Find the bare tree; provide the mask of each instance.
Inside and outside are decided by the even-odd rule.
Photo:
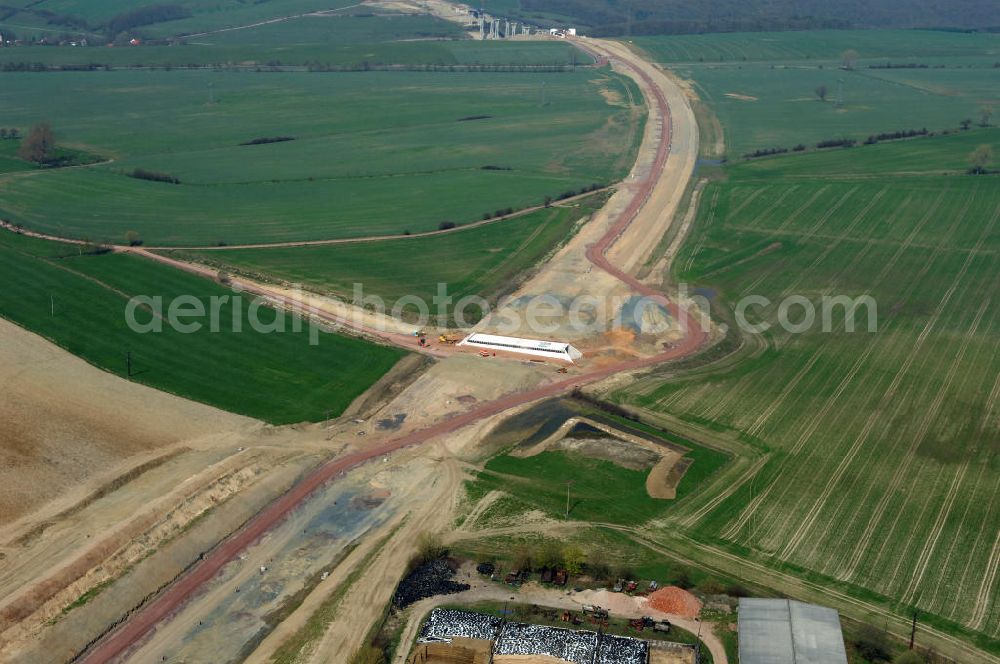
[[[827,98],[828,94],[828,89],[826,85],[821,85],[816,87],[814,91],[818,99],[825,102]]]
[[[986,105],[981,108],[980,113],[980,127],[988,127],[991,125],[991,121],[993,113],[993,109],[991,105]]]
[[[963,119],[960,123],[961,128],[963,131],[967,131],[970,127],[972,123],[972,120],[967,118],[968,119]]]
[[[125,237],[126,241],[129,246],[140,246],[142,242],[139,232],[132,230],[126,232]]]
[[[45,162],[49,157],[51,152],[55,146],[55,140],[54,135],[50,126],[47,122],[41,122],[32,127],[28,135],[22,142],[22,144],[18,152],[18,156],[25,160],[40,163]]]
[[[983,144],[978,147],[969,155],[970,173],[975,174],[982,174],[986,172],[993,160],[993,150],[991,145],[987,144]]]
[[[857,51],[853,49],[848,49],[842,53],[842,68],[849,70],[854,70],[859,55]]]
[[[844,69],[854,69],[854,65],[858,63],[858,52],[852,48],[848,48],[840,57],[841,65]]]

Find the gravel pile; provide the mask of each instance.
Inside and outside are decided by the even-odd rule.
[[[393,598],[393,604],[399,608],[404,608],[422,599],[438,595],[452,594],[469,590],[470,585],[453,582],[454,572],[444,560],[438,559],[425,564],[417,568],[402,581],[397,588]]]

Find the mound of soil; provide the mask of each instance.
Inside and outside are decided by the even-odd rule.
[[[669,586],[658,590],[648,596],[648,605],[656,610],[692,619],[698,616],[702,606],[701,602],[692,594],[676,586]]]
[[[438,559],[418,567],[412,572],[399,584],[393,597],[393,605],[399,608],[404,608],[422,599],[439,595],[454,594],[471,589],[469,585],[451,581],[455,573],[445,560]]]

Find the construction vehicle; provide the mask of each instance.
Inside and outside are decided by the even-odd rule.
[[[490,353],[488,351],[482,350],[478,352],[480,356],[486,358],[490,357]]]
[[[461,335],[449,334],[441,334],[439,337],[439,343],[447,345],[454,345],[461,341],[462,339]]]
[[[592,614],[595,619],[609,619],[609,611],[597,605],[585,605],[581,608],[584,614]]]

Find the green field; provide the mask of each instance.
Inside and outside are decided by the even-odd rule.
[[[20,145],[20,141],[16,140],[5,139],[0,141],[0,174],[13,172],[28,171],[37,168],[34,164],[24,161],[17,156],[17,152]]]
[[[490,460],[470,491],[474,495],[484,494],[491,490],[500,490],[513,496],[516,500],[541,510],[551,516],[563,518],[566,507],[566,481],[574,480],[570,498],[570,517],[577,520],[618,523],[644,522],[662,513],[667,503],[649,497],[645,488],[646,472],[628,469],[608,461],[593,459],[579,454],[563,452],[544,452],[528,458],[520,458],[504,455]]]
[[[0,294],[0,315],[50,340],[100,368],[122,376],[126,373],[126,352],[131,352],[133,381],[235,412],[278,424],[323,419],[327,414],[338,415],[402,357],[403,352],[351,338],[320,332],[318,345],[310,345],[308,326],[296,333],[287,318],[285,332],[256,333],[250,325],[251,301],[245,297],[237,306],[231,299],[221,305],[218,332],[212,332],[207,324],[199,331],[185,335],[165,324],[162,333],[137,334],[128,327],[125,314],[128,299],[135,295],[162,296],[164,316],[173,297],[193,295],[210,311],[210,297],[233,294],[219,285],[140,258],[123,255],[81,255],[78,247],[35,240],[5,232],[0,234],[0,273],[7,287]],[[261,324],[275,323],[276,312],[265,307],[256,307]],[[153,319],[147,311],[138,311],[136,319],[143,324]]]
[[[791,62],[810,60],[838,64],[844,51],[848,49],[857,50],[862,65],[889,60],[900,62],[934,62],[954,57],[971,58],[992,65],[1000,56],[1000,41],[996,34],[919,30],[804,30],[781,32],[742,32],[644,37],[636,37],[631,40],[654,57],[656,61],[671,65],[683,63],[736,63],[760,61]]]
[[[693,80],[702,99],[710,105],[724,127],[726,154],[731,160],[758,149],[812,145],[821,140],[847,137],[862,140],[871,134],[921,128],[936,131],[957,128],[964,118],[979,122],[982,106],[1000,106],[1000,70],[993,65],[1000,60],[1000,35],[921,31],[816,31],[783,33],[692,35],[635,39],[636,45],[684,77]],[[860,56],[853,71],[840,69],[842,52],[854,48]],[[927,68],[901,69],[870,68],[888,63],[927,65]],[[828,100],[821,102],[814,91],[825,85]]]
[[[352,0],[271,0],[248,3],[241,0],[180,0],[169,4],[182,6],[192,12],[190,17],[139,26],[134,32],[145,35],[169,36],[248,25],[276,18],[323,10],[340,9],[355,4]],[[112,18],[136,9],[136,3],[125,0],[11,0],[5,4],[5,17],[0,24],[15,31],[22,38],[37,35],[68,33],[107,36],[107,27]],[[50,12],[61,17],[72,17],[75,21],[53,22],[38,12]]]
[[[566,43],[534,42],[472,41],[455,24],[423,15],[376,15],[356,8],[330,16],[307,16],[251,28],[192,37],[170,45],[154,41],[137,47],[123,46],[108,48],[100,42],[84,47],[25,46],[0,50],[0,68],[14,69],[40,65],[51,67],[189,67],[203,65],[251,68],[259,66],[272,67],[346,68],[359,67],[440,65],[512,65],[551,66],[590,62],[581,52]]]
[[[645,483],[649,471],[631,469],[607,460],[592,458],[580,453],[563,451],[546,451],[530,457],[519,457],[504,453],[490,459],[474,481],[467,483],[467,495],[474,504],[491,491],[502,491],[506,496],[495,502],[479,519],[489,520],[491,511],[506,518],[533,509],[538,509],[552,517],[561,519],[566,517],[566,482],[571,481],[569,518],[573,520],[636,526],[666,514],[686,503],[728,460],[725,454],[682,440],[688,450],[684,456],[693,461],[677,487],[677,499],[668,501],[653,498],[647,493]],[[656,437],[673,441],[675,437],[639,423],[612,418],[624,427],[638,429]],[[601,420],[612,416],[599,415]]]
[[[469,67],[548,68],[590,63],[582,53],[564,42],[523,42],[448,40],[391,41],[370,43],[264,44],[210,44],[200,41],[179,46],[150,45],[134,48],[86,48],[26,46],[15,49],[0,49],[0,70],[34,69],[111,68],[197,68],[207,66],[229,69],[302,69],[325,70],[378,68]],[[331,35],[332,41],[340,35]]]
[[[541,259],[573,235],[576,224],[602,205],[607,196],[598,194],[565,207],[555,206],[512,219],[442,235],[336,245],[193,252],[181,252],[236,272],[274,277],[315,290],[332,293],[349,299],[354,292],[354,284],[361,284],[365,293],[381,296],[391,309],[393,303],[405,296],[415,295],[429,303],[438,291],[438,284],[446,284],[448,294],[457,299],[476,294],[493,302],[498,294],[509,292]]]
[[[135,229],[148,244],[205,244],[317,239],[432,230],[443,221],[469,222],[497,209],[526,207],[566,191],[618,179],[626,173],[634,153],[620,148],[638,142],[641,111],[619,100],[628,98],[621,78],[608,72],[592,70],[552,74],[378,72],[350,74],[168,71],[10,74],[1,93],[7,123],[25,128],[42,117],[50,120],[60,142],[116,158],[114,164],[0,178],[0,215],[31,228],[78,237],[121,242],[126,232]],[[128,178],[133,168],[161,171],[182,179],[179,186]],[[295,141],[243,147],[242,142],[270,136],[294,136]],[[57,90],[75,103],[55,106],[46,102]]]
[[[749,563],[798,574],[907,614],[910,605],[921,609],[921,620],[963,636],[992,651],[1000,653],[1000,543],[996,536],[1000,515],[1000,356],[996,352],[1000,313],[996,300],[1000,278],[1000,188],[997,176],[973,176],[955,172],[974,145],[997,142],[998,129],[801,156],[781,157],[727,167],[724,179],[705,188],[695,229],[675,263],[675,279],[712,289],[714,310],[731,324],[734,304],[746,295],[766,296],[772,304],[750,309],[750,323],[775,323],[778,301],[798,294],[817,304],[817,324],[804,333],[792,334],[775,325],[741,350],[742,360],[692,370],[669,379],[648,377],[615,396],[742,443],[748,453],[766,460],[757,471],[730,478],[671,512],[664,535],[682,532],[703,546],[735,553]],[[843,307],[833,310],[831,331],[822,332],[820,302],[823,295],[856,297],[867,294],[877,301],[878,331],[868,333],[864,308],[853,316],[859,331],[846,332]],[[791,319],[800,322],[801,309],[793,306]]]
[[[973,128],[967,131],[957,131],[948,135],[884,142],[874,146],[862,145],[847,149],[832,149],[802,154],[791,160],[783,158],[763,158],[741,163],[738,168],[739,175],[766,181],[771,178],[791,179],[796,178],[815,179],[819,177],[849,178],[915,174],[920,175],[961,175],[969,168],[968,155],[980,145],[990,145],[996,154],[1000,155],[1000,129]]]

